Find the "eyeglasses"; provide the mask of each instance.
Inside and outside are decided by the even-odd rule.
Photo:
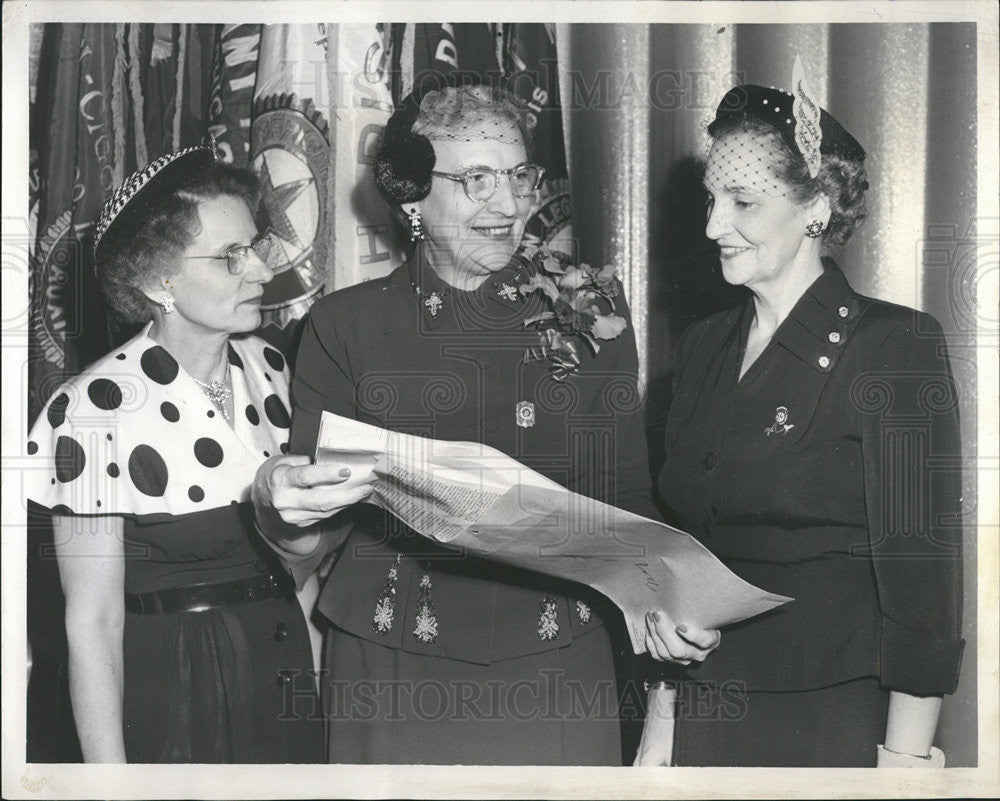
[[[530,196],[539,186],[545,171],[543,167],[536,164],[526,162],[509,169],[492,169],[485,167],[473,167],[456,174],[431,170],[431,175],[462,183],[466,194],[470,200],[480,203],[488,202],[496,193],[500,174],[509,176],[512,194],[516,197],[522,198]]]
[[[225,254],[209,256],[190,256],[186,258],[199,259],[207,259],[226,260],[228,272],[234,276],[240,275],[245,269],[252,252],[267,265],[274,241],[274,236],[269,232],[255,237],[248,245],[237,245],[228,249]]]

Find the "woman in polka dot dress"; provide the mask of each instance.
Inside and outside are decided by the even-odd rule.
[[[259,463],[285,450],[289,425],[287,368],[281,354],[248,333],[260,326],[263,285],[274,276],[267,264],[270,239],[259,235],[253,216],[258,187],[253,173],[217,163],[210,148],[192,148],[164,156],[129,178],[107,203],[95,230],[96,273],[113,309],[127,322],[147,322],[141,333],[57,389],[30,433],[28,449],[40,462],[29,480],[28,497],[51,510],[61,579],[65,593],[71,699],[84,760],[95,762],[292,762],[323,761],[323,728],[316,704],[309,630],[296,597],[248,521],[248,487]]]

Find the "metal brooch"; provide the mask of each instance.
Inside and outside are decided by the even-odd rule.
[[[769,437],[773,434],[776,435],[785,435],[790,429],[794,428],[794,424],[787,423],[788,417],[788,409],[783,406],[779,406],[776,410],[774,423],[770,426],[764,429],[765,434]]]
[[[535,424],[535,407],[534,402],[523,400],[516,404],[516,408],[515,412],[517,426],[524,428],[533,427]]]

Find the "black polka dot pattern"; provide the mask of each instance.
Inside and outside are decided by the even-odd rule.
[[[284,368],[285,360],[280,352],[270,347],[265,346],[263,351],[265,359],[270,366],[275,370],[281,372]]]
[[[169,477],[166,464],[160,454],[152,446],[142,444],[136,446],[129,457],[128,466],[129,475],[134,485],[141,493],[153,497],[161,497],[166,490]]]
[[[146,350],[141,356],[140,363],[143,371],[147,377],[162,385],[170,384],[178,376],[179,366],[175,359],[161,346],[157,345]]]
[[[252,476],[254,460],[289,452],[290,407],[287,397],[287,361],[280,350],[253,337],[234,340],[227,351],[234,383],[242,396],[235,428],[217,426],[222,415],[187,378],[177,359],[147,336],[141,335],[58,389],[23,446],[31,459],[44,455],[49,469],[40,471],[25,494],[51,508],[61,505],[71,514],[180,514],[240,501]],[[131,403],[132,396],[143,399],[142,403]]]
[[[234,348],[229,343],[228,348],[228,359],[230,364],[241,369],[245,369],[244,363]]]
[[[268,419],[275,427],[282,428],[290,428],[290,418],[287,410],[278,395],[272,394],[265,399],[264,405],[265,413]]]
[[[69,402],[69,396],[64,392],[55,397],[49,406],[47,413],[47,418],[53,429],[57,428],[65,422],[66,412]]]
[[[115,410],[121,405],[123,396],[120,386],[114,381],[102,378],[97,378],[88,385],[88,395],[92,403],[98,408],[107,411]]]
[[[198,439],[194,445],[194,454],[199,463],[207,467],[214,468],[223,462],[223,448],[213,439],[204,437]]]
[[[55,456],[56,477],[59,482],[66,483],[74,480],[81,475],[86,463],[86,457],[83,449],[73,438],[66,436],[59,436],[56,443]]]

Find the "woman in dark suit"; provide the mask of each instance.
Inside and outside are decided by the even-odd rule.
[[[823,245],[841,245],[865,218],[865,151],[835,119],[810,101],[799,84],[795,96],[758,86],[743,85],[727,92],[708,131],[713,138],[704,178],[709,197],[707,236],[718,243],[724,278],[751,290],[746,304],[696,323],[680,338],[675,365],[675,389],[666,432],[666,462],[659,480],[659,491],[684,528],[713,550],[733,571],[754,584],[796,599],[773,612],[725,629],[721,646],[701,664],[687,667],[678,694],[674,765],[792,766],[937,765],[944,756],[932,746],[942,695],[955,691],[963,643],[960,637],[961,584],[960,469],[960,445],[956,395],[940,326],[932,316],[856,294],[831,258],[823,258]],[[669,761],[669,722],[660,721],[660,735],[646,731],[645,761]],[[652,649],[660,658],[676,660],[669,627],[650,620]]]
[[[553,379],[547,362],[524,357],[540,340],[523,322],[546,309],[539,299],[516,291],[534,275],[534,265],[516,255],[542,170],[528,159],[530,116],[507,93],[481,86],[433,90],[403,102],[388,124],[375,168],[378,186],[388,201],[408,218],[417,247],[410,261],[388,276],[333,293],[313,306],[302,338],[293,385],[292,454],[263,466],[254,488],[262,531],[284,546],[295,576],[305,576],[330,549],[341,546],[317,607],[329,621],[324,686],[330,761],[358,763],[621,764],[616,686],[611,643],[598,596],[582,586],[472,557],[423,539],[371,505],[359,504],[334,519],[335,530],[321,534],[313,524],[352,502],[362,483],[342,483],[337,466],[309,465],[323,410],[395,430],[441,439],[479,442],[494,447],[574,491],[653,517],[634,338],[623,295],[617,296],[616,311],[629,324],[620,336],[603,342],[598,355],[581,347],[579,369],[560,382]],[[614,534],[582,515],[580,536],[602,536],[615,548]]]

